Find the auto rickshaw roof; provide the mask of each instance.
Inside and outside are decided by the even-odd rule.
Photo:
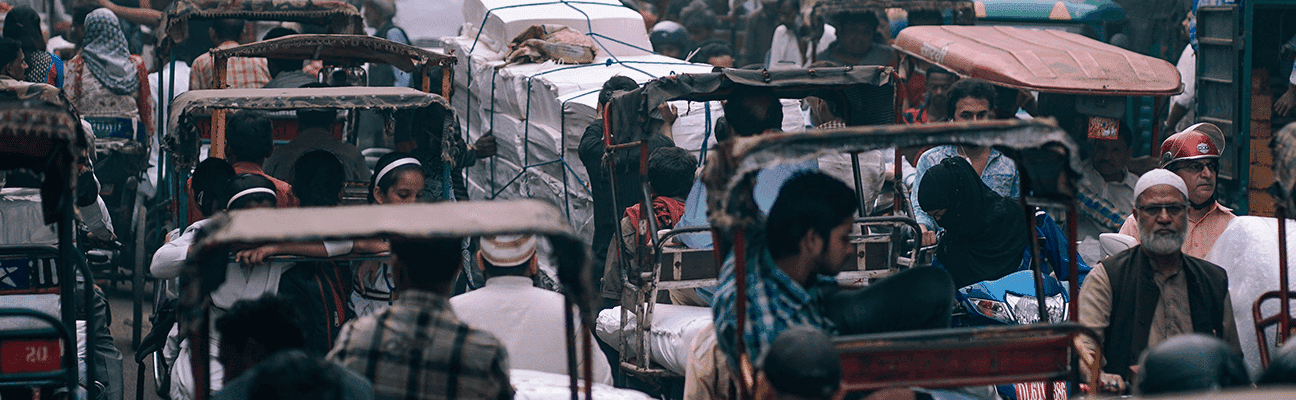
[[[279,21],[326,25],[331,33],[363,34],[363,18],[356,7],[343,0],[176,0],[166,8],[158,31],[159,41],[164,47],[185,41],[189,35],[188,21],[193,20],[206,20],[230,18],[250,20]]]
[[[275,111],[317,108],[399,110],[431,107],[450,113],[454,112],[449,103],[439,95],[404,87],[332,87],[328,88],[252,89],[195,90],[183,93],[173,100],[168,117],[168,132],[161,144],[176,157],[178,161],[185,165],[196,163],[200,144],[199,132],[193,125],[192,116],[215,109],[237,109]],[[458,129],[452,122],[446,129]]]
[[[1000,26],[917,26],[903,29],[895,40],[894,47],[903,52],[951,71],[961,76],[986,80],[997,85],[1045,92],[1096,95],[1127,96],[1166,96],[1182,93],[1179,71],[1166,61],[1133,52],[1079,35],[1055,30],[1038,30]]]
[[[701,176],[708,190],[709,219],[712,226],[728,230],[755,225],[761,214],[753,201],[751,189],[758,172],[772,166],[802,162],[824,155],[866,151],[894,147],[917,147],[948,144],[992,146],[1014,158],[1022,174],[1022,190],[1032,189],[1037,197],[1066,197],[1075,195],[1071,184],[1059,184],[1060,173],[1072,177],[1064,182],[1073,182],[1082,169],[1075,141],[1049,117],[1029,120],[1003,120],[903,125],[854,126],[845,128],[734,138],[724,144],[731,147],[727,159],[718,152],[711,155]]]
[[[742,88],[768,88],[779,98],[802,98],[823,90],[836,91],[849,91],[847,97],[852,103],[850,124],[894,123],[894,88],[890,87],[892,68],[877,66],[852,66],[847,67],[768,70],[725,69],[713,73],[671,75],[647,82],[638,89],[617,94],[609,102],[609,109],[613,119],[613,135],[619,143],[640,139],[647,126],[649,116],[661,102],[672,100],[708,101],[728,99],[735,90]]]
[[[0,171],[23,168],[43,172],[45,181],[41,188],[43,215],[46,223],[53,223],[57,221],[59,201],[65,193],[70,193],[74,190],[78,165],[86,151],[90,148],[89,135],[83,130],[79,117],[53,86],[40,84],[20,84],[0,89]]]
[[[381,38],[365,35],[333,34],[297,34],[248,44],[236,47],[214,51],[212,57],[260,57],[284,59],[337,61],[361,63],[365,62],[391,65],[404,71],[414,73],[419,66],[428,64],[449,65],[455,62],[456,58]]]
[[[552,247],[564,290],[592,318],[592,301],[597,297],[592,287],[592,264],[586,245],[568,223],[564,213],[552,204],[539,200],[504,200],[422,203],[402,205],[371,205],[306,208],[254,209],[232,211],[216,215],[203,229],[206,234],[198,243],[198,255],[189,259],[197,263],[209,262],[224,264],[227,259],[224,253],[240,245],[274,242],[296,242],[326,240],[350,240],[372,238],[408,240],[467,238],[490,235],[527,233],[546,236]],[[224,279],[204,273],[204,279]],[[216,288],[209,282],[202,287]]]

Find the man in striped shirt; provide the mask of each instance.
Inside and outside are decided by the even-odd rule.
[[[228,59],[226,74],[226,82],[229,88],[262,88],[271,80],[266,58],[253,58],[233,57]],[[222,19],[214,21],[212,28],[209,30],[213,43],[218,43],[216,49],[226,49],[240,46],[239,40],[244,32],[245,21],[237,19]],[[210,51],[196,58],[191,69],[189,86],[190,90],[211,89],[216,89],[214,80],[215,72],[214,61]]]

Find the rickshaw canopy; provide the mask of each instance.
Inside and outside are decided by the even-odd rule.
[[[50,225],[58,220],[58,202],[64,193],[74,193],[78,164],[90,148],[89,136],[83,129],[79,117],[54,87],[41,84],[11,84],[0,82],[4,87],[0,88],[0,171],[23,168],[34,170],[45,174],[41,190],[43,202],[42,206],[45,222]]]
[[[299,34],[261,41],[227,49],[217,50],[212,53],[215,60],[230,57],[260,57],[284,59],[319,60],[358,64],[366,62],[391,65],[403,71],[414,73],[421,66],[430,64],[439,66],[455,64],[456,58],[415,47],[368,35],[336,34]]]
[[[712,153],[701,177],[708,190],[708,217],[713,227],[725,232],[757,226],[761,214],[753,201],[752,190],[758,172],[766,167],[801,162],[832,153],[858,152],[894,147],[915,147],[948,144],[991,146],[1017,158],[1024,188],[1031,188],[1035,197],[1066,198],[1074,194],[1074,181],[1082,167],[1075,141],[1050,118],[1028,120],[1003,120],[905,125],[856,126],[846,128],[735,138],[725,144],[731,147],[727,160],[720,152]],[[1070,179],[1059,179],[1064,174]]]
[[[186,92],[176,97],[170,109],[167,134],[162,145],[177,158],[182,165],[192,165],[196,163],[201,142],[200,133],[195,120],[195,115],[217,109],[242,109],[272,111],[318,108],[398,110],[429,108],[452,115],[445,120],[443,129],[458,135],[458,126],[453,117],[453,110],[448,102],[439,95],[422,92],[412,88],[394,87],[336,87],[332,88],[256,89],[198,90]]]
[[[951,71],[963,77],[982,79],[1001,86],[1055,93],[1120,96],[1168,96],[1183,92],[1178,69],[1166,61],[1127,50],[1076,34],[1052,30],[1039,30],[1000,26],[916,26],[901,30],[893,46],[900,51]]]
[[[343,0],[176,0],[166,9],[158,31],[159,41],[164,47],[185,41],[189,35],[188,21],[193,20],[205,20],[229,18],[252,20],[285,21],[327,25],[330,33],[363,34],[363,18],[356,7]]]
[[[706,101],[727,99],[738,88],[768,88],[777,96],[783,98],[801,98],[826,90],[842,93],[850,102],[849,115],[851,125],[886,124],[895,122],[894,103],[894,90],[891,79],[892,71],[889,67],[871,66],[852,66],[848,67],[773,70],[750,70],[730,69],[704,74],[684,74],[662,77],[646,83],[638,89],[616,95],[608,102],[614,122],[612,129],[614,140],[620,143],[642,139],[646,131],[650,113],[662,102],[674,100]]]

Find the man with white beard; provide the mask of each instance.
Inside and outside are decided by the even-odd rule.
[[[1164,169],[1155,169],[1143,175],[1135,186],[1135,219],[1138,225],[1141,244],[1105,259],[1096,265],[1085,280],[1079,296],[1079,322],[1099,333],[1099,341],[1086,340],[1082,361],[1089,365],[1096,363],[1102,366],[1099,391],[1124,393],[1131,375],[1130,367],[1138,364],[1138,358],[1144,349],[1151,348],[1173,336],[1195,332],[1221,338],[1238,350],[1238,338],[1228,291],[1228,276],[1221,267],[1183,253],[1182,246],[1187,232],[1189,191],[1183,179],[1175,173]]]

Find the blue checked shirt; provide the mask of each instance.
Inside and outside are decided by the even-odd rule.
[[[829,334],[835,333],[835,325],[821,314],[821,285],[838,285],[832,278],[818,276],[816,284],[808,290],[793,280],[776,266],[762,238],[752,234],[751,244],[748,250],[746,323],[743,335],[747,353],[751,360],[755,360],[782,331],[794,326],[808,326],[823,330]],[[736,283],[734,260],[732,254],[722,267],[719,284],[712,305],[714,321],[719,345],[729,358],[731,367],[736,368],[738,359],[734,333],[737,324],[736,315]]]
[[[1017,169],[1013,161],[996,150],[991,149],[987,165],[981,175],[981,180],[992,190],[1002,196],[1017,198],[1020,194],[1020,177]],[[916,168],[916,177],[910,194],[910,198],[916,221],[932,230],[936,230],[938,226],[934,219],[927,214],[920,206],[918,200],[919,187],[927,170],[948,158],[959,156],[955,145],[943,145],[931,148],[919,157]]]

